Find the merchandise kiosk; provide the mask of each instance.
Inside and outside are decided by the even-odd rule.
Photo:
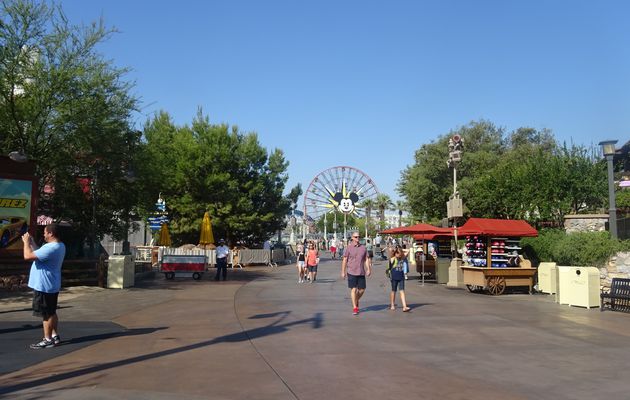
[[[417,234],[413,235],[414,241],[419,244],[419,248],[414,257],[416,268],[416,272],[421,276],[425,275],[425,280],[434,280],[438,283],[446,283],[448,280],[448,267],[452,258],[451,241],[453,236],[451,232],[448,234]]]
[[[520,238],[537,236],[537,231],[523,220],[510,220],[471,218],[458,230],[459,235],[466,238],[466,250],[467,264],[462,266],[464,284],[472,292],[486,291],[492,295],[502,295],[507,287],[513,287],[522,286],[527,287],[532,294],[536,269],[531,267],[531,262],[521,256]]]

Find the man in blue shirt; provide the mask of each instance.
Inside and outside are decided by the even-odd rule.
[[[30,270],[28,286],[33,289],[33,315],[42,317],[43,323],[44,338],[39,342],[31,345],[33,349],[49,348],[60,344],[61,340],[58,331],[58,318],[56,313],[58,297],[61,286],[61,269],[65,254],[65,246],[59,239],[57,224],[48,224],[44,230],[44,238],[45,244],[39,249],[28,232],[22,236],[23,244],[23,255],[25,260],[33,262]]]

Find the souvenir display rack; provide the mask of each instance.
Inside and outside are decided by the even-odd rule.
[[[519,263],[522,259],[519,253],[521,249],[519,245],[520,239],[515,237],[495,236],[477,236],[466,236],[466,254],[468,258],[468,265],[462,266],[464,277],[464,283],[471,292],[487,291],[493,295],[499,295],[504,293],[506,287],[527,286],[532,294],[536,269],[526,267],[525,265],[519,266]]]

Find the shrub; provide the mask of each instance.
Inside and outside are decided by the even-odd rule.
[[[560,265],[585,266],[604,266],[609,258],[618,252],[630,250],[630,241],[623,241],[613,240],[607,232],[586,232],[567,234],[561,230],[542,230],[537,238],[524,238],[521,242],[525,253],[535,266],[544,261],[553,261]]]
[[[630,190],[624,189],[625,190],[617,191],[616,194],[616,203],[617,207],[624,208],[630,208]]]
[[[553,261],[553,249],[559,241],[560,241],[567,235],[562,229],[544,229],[539,232],[539,237],[527,238],[522,238],[521,243],[525,256],[532,261],[533,265],[537,266],[541,262],[548,262]]]
[[[567,235],[554,246],[552,253],[554,261],[560,265],[589,266],[604,266],[608,259],[619,250],[619,241],[612,240],[608,232],[581,232]]]

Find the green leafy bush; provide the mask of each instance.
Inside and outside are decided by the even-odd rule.
[[[619,244],[617,240],[612,240],[608,232],[581,232],[567,235],[555,245],[552,251],[552,256],[555,262],[559,265],[590,266],[603,266],[609,258],[617,252],[619,248]]]
[[[542,230],[537,238],[525,238],[521,241],[525,254],[535,265],[547,261],[555,262],[559,265],[586,266],[604,266],[609,258],[620,251],[630,251],[630,241],[620,241],[612,239],[608,232],[586,232],[566,234],[563,230]]]
[[[535,267],[541,262],[548,262],[553,261],[553,249],[559,241],[560,242],[566,235],[565,230],[555,229],[544,229],[539,232],[539,237],[523,238],[521,241],[521,245],[526,258],[530,259]]]
[[[616,203],[617,207],[628,208],[630,208],[630,190],[623,189],[625,190],[617,191],[616,194]]]

